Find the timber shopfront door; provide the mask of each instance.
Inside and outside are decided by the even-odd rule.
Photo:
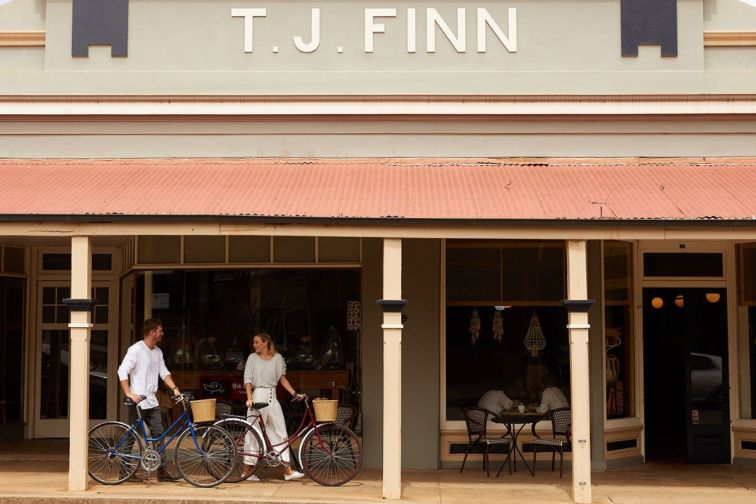
[[[686,461],[690,463],[730,463],[730,427],[728,389],[727,312],[726,290],[722,288],[654,288],[643,288],[644,375],[646,460]]]

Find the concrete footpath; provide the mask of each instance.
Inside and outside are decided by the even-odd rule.
[[[93,482],[86,492],[67,492],[67,463],[56,455],[54,460],[45,460],[45,453],[40,453],[21,462],[0,458],[0,504],[56,503],[67,504],[90,504],[120,502],[139,504],[188,504],[234,502],[282,504],[372,503],[382,502],[380,470],[363,470],[355,480],[341,487],[323,487],[309,480],[283,482],[280,469],[262,471],[263,481],[258,483],[227,484],[211,489],[196,488],[182,481],[173,483],[143,482],[130,482],[115,486],[103,486]],[[702,466],[645,464],[623,469],[593,474],[594,502],[601,504],[639,504],[652,503],[675,504],[756,504],[756,469],[730,466]],[[480,469],[468,468],[462,475],[456,470],[422,471],[404,471],[403,502],[423,504],[499,503],[526,504],[569,503],[569,471],[561,481],[557,472],[539,471],[534,478],[525,472],[488,478]]]

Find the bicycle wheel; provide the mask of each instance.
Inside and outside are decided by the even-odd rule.
[[[139,467],[143,448],[141,439],[129,425],[120,422],[110,421],[99,424],[90,430],[88,436],[88,473],[97,482],[108,485],[118,484],[130,478]]]
[[[263,461],[264,445],[262,440],[259,435],[249,423],[240,419],[225,419],[217,422],[213,425],[227,431],[233,439],[236,451],[236,462],[231,473],[225,481],[229,483],[237,483],[247,479],[250,476],[255,473]]]
[[[229,433],[222,429],[212,426],[194,426],[194,437],[191,429],[186,429],[179,437],[174,452],[174,464],[179,473],[186,481],[195,486],[204,488],[217,486],[228,478],[234,468],[236,455],[233,440]]]
[[[355,433],[341,425],[329,423],[317,426],[309,432],[303,441],[302,456],[301,463],[306,474],[317,483],[327,486],[339,486],[351,480],[360,471],[362,460],[361,444]]]

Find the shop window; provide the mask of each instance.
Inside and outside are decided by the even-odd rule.
[[[338,237],[323,237],[318,239],[318,258],[319,262],[355,263],[360,262],[360,238]]]
[[[142,264],[155,264],[176,263],[180,263],[181,247],[181,236],[138,236],[138,262]]]
[[[745,320],[746,327],[739,327],[738,352],[741,357],[740,376],[740,387],[741,417],[745,419],[756,419],[756,242],[738,246],[738,262],[739,320]]]
[[[360,366],[358,347],[359,327],[348,323],[347,307],[360,299],[360,271],[356,269],[290,269],[218,270],[189,270],[136,272],[136,321],[145,320],[145,282],[151,282],[152,302],[151,316],[163,320],[165,334],[162,346],[167,365],[180,387],[193,392],[199,397],[213,397],[242,401],[246,398],[242,383],[243,369],[251,349],[251,337],[258,332],[267,332],[273,337],[277,351],[281,353],[287,365],[289,380],[299,389],[326,396],[334,394],[346,402],[358,403]]]
[[[42,322],[45,324],[67,324],[69,321],[69,310],[68,306],[63,304],[63,299],[70,298],[70,287],[43,287],[42,292]]]
[[[267,263],[271,261],[270,250],[270,242],[271,238],[266,236],[233,236],[229,238],[229,261],[232,263]]]
[[[462,407],[476,405],[483,394],[491,390],[502,390],[510,399],[532,406],[538,405],[546,377],[552,377],[565,396],[569,398],[569,349],[566,312],[560,302],[565,296],[565,249],[562,241],[476,241],[448,240],[446,254],[446,420],[462,420]]]
[[[723,255],[719,253],[643,253],[643,260],[644,276],[649,277],[723,277]]]
[[[225,263],[225,237],[221,236],[184,236],[184,263]]]
[[[605,358],[606,372],[606,415],[608,419],[633,416],[634,412],[633,389],[634,391],[633,374],[632,286],[633,282],[632,267],[632,244],[626,242],[604,241],[603,246],[604,312]]]
[[[8,273],[25,274],[26,272],[25,249],[14,247],[4,247],[3,252],[3,272]]]
[[[315,263],[315,238],[309,237],[276,237],[273,239],[274,255],[274,261],[279,262]]]
[[[25,336],[24,325],[26,280],[18,278],[0,278],[0,426],[11,424],[21,424],[23,420],[22,394],[23,390],[23,348]]]
[[[42,253],[42,269],[46,271],[71,271],[71,253]],[[112,254],[92,254],[92,271],[110,271],[112,268]]]

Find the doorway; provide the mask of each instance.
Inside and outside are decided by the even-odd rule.
[[[729,423],[726,289],[719,288],[665,288],[643,288],[643,315],[646,460],[697,463],[730,463],[730,427]]]

